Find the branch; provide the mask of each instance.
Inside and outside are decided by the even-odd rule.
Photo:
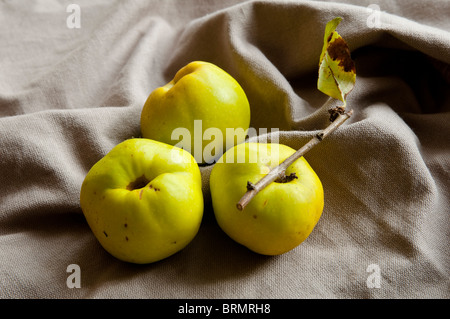
[[[331,124],[323,130],[315,135],[311,140],[293,154],[280,164],[274,168],[265,176],[255,184],[248,182],[247,187],[247,191],[236,205],[241,212],[246,207],[253,197],[257,195],[260,191],[266,187],[271,183],[278,180],[282,181],[291,180],[298,177],[294,175],[286,176],[285,172],[287,168],[297,160],[303,156],[346,121],[353,114],[353,110],[347,111],[349,112],[339,114]]]

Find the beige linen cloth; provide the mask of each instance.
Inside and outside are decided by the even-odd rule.
[[[445,0],[429,1],[225,1],[30,1],[0,1],[0,298],[449,298],[450,256],[449,189],[450,149],[450,94],[449,85],[450,41],[450,2]],[[305,156],[322,181],[325,193],[325,207],[319,223],[309,238],[295,249],[281,256],[269,257],[255,254],[229,239],[216,224],[210,202],[208,183],[211,166],[201,168],[204,183],[205,213],[199,234],[184,250],[158,263],[137,265],[121,262],[103,250],[88,227],[79,205],[79,190],[87,171],[115,145],[128,138],[140,136],[139,118],[143,104],[152,90],[168,82],[179,68],[196,59],[216,63],[236,78],[247,93],[252,111],[251,126],[257,129],[279,129],[279,142],[297,149],[328,124],[327,97],[316,89],[318,64],[325,23],[337,16],[344,17],[337,30],[348,43],[356,64],[357,82],[348,99],[348,107],[354,109],[354,116],[318,146]],[[70,288],[68,265],[79,265],[80,288]],[[77,25],[71,3],[78,4],[80,29]]]

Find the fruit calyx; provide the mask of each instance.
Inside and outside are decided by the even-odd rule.
[[[298,179],[298,177],[295,172],[294,172],[289,175],[284,174],[275,180],[274,182],[279,183],[287,183],[295,179]]]
[[[130,191],[137,189],[139,189],[145,187],[150,181],[144,176],[146,175],[142,175],[131,182],[127,185],[126,189]]]
[[[280,175],[277,179],[274,180],[275,183],[287,183],[295,179],[298,179],[298,177],[295,172],[294,172],[289,175],[284,174],[284,173]],[[246,187],[248,191],[254,190],[256,189],[256,185],[253,183],[249,181],[247,181],[247,185]]]

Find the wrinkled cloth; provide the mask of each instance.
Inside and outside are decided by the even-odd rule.
[[[0,2],[0,237],[0,298],[263,298],[286,299],[309,298],[450,298],[450,221],[449,217],[450,121],[450,36],[450,1],[377,1],[377,5],[370,1],[127,1],[79,0],[79,28],[75,26],[75,11],[62,1],[16,1]],[[304,156],[323,182],[325,197],[324,212],[312,234],[298,247],[283,255],[270,257],[256,254],[231,240],[216,224],[211,204],[208,180],[213,165],[201,166],[205,204],[204,216],[199,233],[187,247],[175,255],[154,264],[136,265],[117,260],[103,249],[93,235],[80,208],[79,193],[84,178],[91,167],[117,144],[129,138],[140,137],[140,115],[144,102],[152,90],[169,82],[179,68],[194,60],[208,61],[222,67],[239,82],[248,96],[251,108],[251,127],[275,137],[271,129],[276,128],[278,141],[297,150],[328,124],[328,97],[317,89],[318,62],[326,23],[337,16],[344,18],[337,30],[348,43],[357,71],[356,86],[347,98],[347,107],[354,110],[353,117]],[[71,265],[79,265],[80,287],[70,287]]]

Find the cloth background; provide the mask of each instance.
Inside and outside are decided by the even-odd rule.
[[[450,43],[449,1],[275,1],[107,1],[99,0],[55,1],[0,1],[0,298],[450,298],[449,212],[450,98],[449,81]],[[260,256],[233,242],[217,226],[212,211],[207,180],[212,167],[201,167],[204,184],[205,214],[199,234],[184,250],[160,262],[147,265],[128,264],[115,259],[100,246],[87,225],[79,205],[79,189],[90,167],[116,145],[127,138],[140,136],[139,118],[143,104],[152,90],[168,82],[179,68],[194,60],[204,60],[217,64],[237,79],[248,95],[252,113],[251,126],[255,128],[278,128],[280,143],[299,148],[328,123],[327,97],[316,89],[318,64],[325,23],[337,16],[344,17],[337,30],[348,43],[356,64],[357,82],[348,99],[348,107],[355,110],[352,118],[305,156],[322,181],[325,193],[325,208],[319,223],[309,238],[294,250],[277,257]],[[72,13],[65,10],[71,2],[81,7],[81,28],[68,28],[65,21]],[[73,263],[80,266],[82,288],[68,288],[66,281],[70,274],[66,268]],[[367,284],[374,264],[381,276],[379,289]]]

